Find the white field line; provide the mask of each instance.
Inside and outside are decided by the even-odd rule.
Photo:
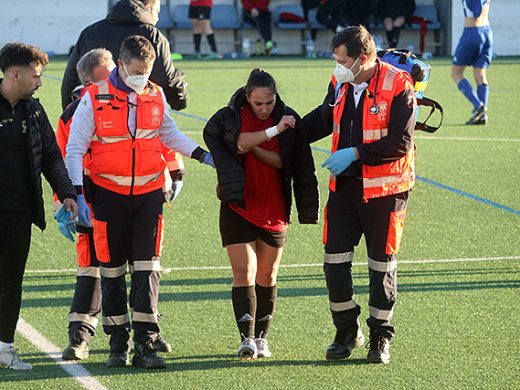
[[[47,339],[37,330],[21,318],[18,319],[17,329],[25,339],[31,343],[54,360],[57,364],[77,381],[86,389],[93,390],[107,390],[107,388],[94,378],[93,378],[91,373],[82,366],[72,361],[65,361],[61,359],[61,350]]]
[[[451,137],[429,136],[414,136],[414,139],[419,140],[428,140],[451,141],[465,141],[488,142],[501,142],[516,143],[520,142],[520,138],[493,138],[471,137]]]
[[[444,263],[482,262],[491,261],[501,261],[520,260],[520,256],[503,256],[499,257],[491,257],[469,258],[441,259],[410,260],[398,260],[398,264],[421,264]],[[230,269],[230,266],[204,266],[202,267],[176,267],[166,268],[166,270],[171,271],[212,270],[226,270]],[[75,273],[77,269],[63,269],[59,270],[47,269],[42,269],[26,270],[25,273]],[[308,263],[306,264],[282,264],[280,268],[297,268],[318,267],[322,267],[324,263]],[[359,262],[357,263],[353,263],[354,266],[366,266],[367,262]]]
[[[430,136],[419,136],[415,135],[414,138],[415,140],[438,141],[445,141],[449,142],[451,141],[474,142],[492,142],[494,143],[499,142],[516,143],[520,143],[520,138],[496,138],[474,137],[452,137]],[[202,127],[201,130],[180,130],[187,135],[202,135]]]

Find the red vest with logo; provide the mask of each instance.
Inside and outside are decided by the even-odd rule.
[[[162,156],[162,149],[158,131],[162,122],[164,107],[161,93],[158,86],[151,82],[147,92],[137,96],[136,121],[135,135],[131,134],[128,127],[129,105],[127,93],[117,89],[107,79],[87,87],[93,107],[95,126],[95,133],[91,142],[91,159],[86,168],[86,172],[94,183],[104,188],[123,195],[138,195],[150,192],[162,187],[164,180],[164,170],[166,165]]]
[[[388,135],[388,125],[390,118],[390,109],[394,96],[407,89],[414,90],[412,79],[407,73],[383,62],[377,61],[378,68],[367,89],[375,93],[378,109],[378,114],[370,114],[371,101],[365,101],[363,108],[363,144],[375,142]],[[414,148],[413,145],[405,156],[396,161],[375,166],[362,165],[363,191],[365,200],[399,193],[407,191],[413,187],[415,180],[414,157]],[[340,89],[336,103],[333,109],[332,153],[336,152],[339,141],[341,118],[343,114],[349,83],[344,83]],[[336,175],[330,175],[329,188],[334,192],[336,187]],[[336,88],[336,80],[333,75],[332,80],[333,87]]]

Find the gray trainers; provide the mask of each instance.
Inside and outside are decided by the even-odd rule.
[[[15,370],[32,370],[32,366],[28,364],[23,362],[16,351],[13,347],[8,347],[10,348],[0,351],[0,366],[5,366],[8,368]]]
[[[269,358],[273,355],[269,349],[268,343],[267,339],[263,338],[255,338],[254,340],[256,344],[257,348],[257,354],[258,358]]]
[[[237,351],[237,354],[241,361],[242,360],[253,360],[257,358],[258,356],[258,351],[257,346],[254,339],[250,338],[245,338],[240,345]]]

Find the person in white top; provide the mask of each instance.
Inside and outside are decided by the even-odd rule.
[[[132,365],[145,368],[165,368],[164,359],[157,355],[154,345],[159,333],[157,305],[158,301],[163,224],[162,219],[164,170],[165,164],[161,156],[161,143],[182,154],[214,167],[212,156],[178,129],[172,117],[168,114],[167,105],[162,89],[148,80],[155,58],[153,46],[145,37],[136,35],[126,38],[122,43],[118,65],[106,80],[89,85],[73,117],[66,157],[70,178],[78,190],[79,224],[94,227],[94,244],[100,267],[102,294],[103,329],[110,337],[110,355],[107,362],[107,367],[121,367],[127,365],[130,346],[130,327],[134,330],[134,353]],[[131,319],[128,313],[125,277],[127,265],[130,265],[131,277],[130,305],[133,309]],[[83,156],[90,150],[90,162],[86,165],[85,188],[83,174]],[[93,217],[92,223],[85,196],[92,205]]]

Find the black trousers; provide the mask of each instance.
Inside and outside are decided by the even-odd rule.
[[[257,17],[253,17],[250,12],[249,12],[244,9],[243,12],[243,17],[246,22],[254,26],[255,26],[261,37],[264,43],[272,39],[271,13],[267,11],[259,11],[259,15]]]
[[[390,338],[394,336],[396,330],[390,323],[397,294],[397,261],[396,257],[404,224],[408,196],[408,192],[363,201],[362,179],[339,176],[337,180],[336,192],[330,192],[326,209],[324,241],[325,246],[324,267],[329,295],[330,306],[334,324],[340,330],[353,327],[360,313],[360,307],[353,299],[352,262],[355,247],[359,243],[361,236],[365,235],[368,257],[369,279],[369,317],[366,322],[370,329]]]
[[[75,291],[69,314],[69,324],[68,328],[69,340],[80,339],[89,343],[92,336],[94,336],[98,320],[98,316],[101,310],[101,289],[99,263],[96,255],[94,243],[93,229],[77,226],[78,234],[78,239],[76,247],[78,267]]]
[[[143,343],[150,339],[154,340],[159,332],[157,307],[160,281],[160,256],[162,240],[162,212],[164,197],[160,189],[145,194],[133,196],[124,196],[97,186],[96,185],[92,201],[94,217],[93,223],[96,254],[100,264],[102,299],[102,319],[104,332],[111,335],[110,342],[111,352],[121,352],[129,347],[129,336],[130,324],[134,330],[134,343]],[[133,309],[131,321],[128,312],[127,296],[125,276],[127,265],[130,267],[131,273],[130,305]]]
[[[327,3],[320,5],[316,17],[317,21],[335,33],[338,25],[343,25],[344,27],[346,23],[344,19],[344,10],[346,5],[345,0],[328,0]]]
[[[22,289],[22,282],[30,246],[32,217],[32,213],[20,213],[18,214],[0,214],[0,341],[7,343],[13,342],[21,305]]]

